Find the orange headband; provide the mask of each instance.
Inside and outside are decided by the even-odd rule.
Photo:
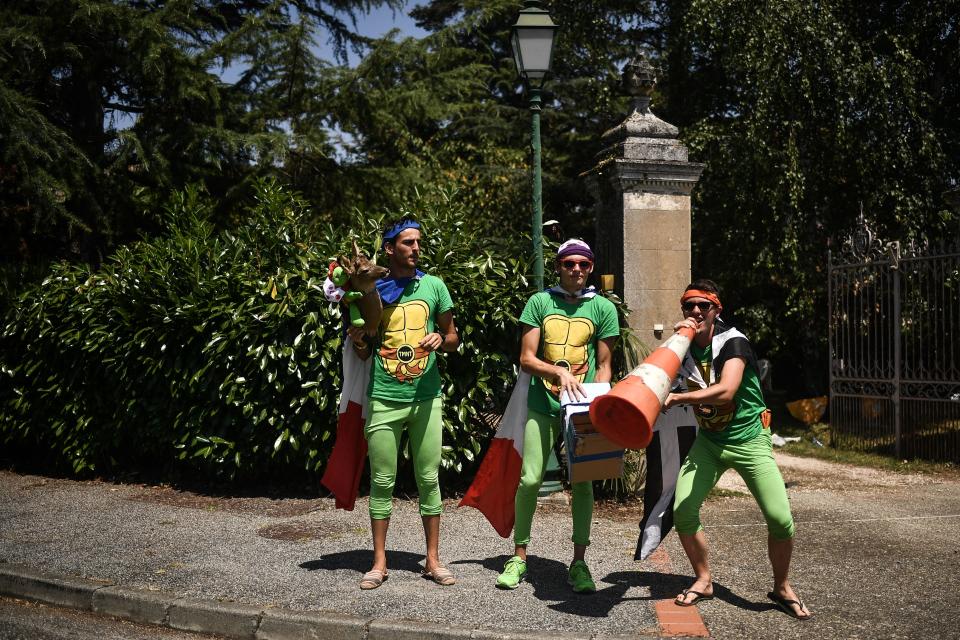
[[[707,299],[718,308],[718,312],[722,312],[722,306],[718,297],[715,293],[692,289],[684,292],[681,298],[681,304],[691,298],[698,297]]]

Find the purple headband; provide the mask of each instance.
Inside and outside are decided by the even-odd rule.
[[[562,244],[558,250],[556,258],[559,260],[570,255],[581,255],[591,260],[594,260],[594,254],[588,245],[581,240],[571,239]]]
[[[382,248],[389,241],[393,241],[401,232],[407,229],[421,229],[421,226],[414,220],[408,219],[404,219],[385,230],[382,236]]]

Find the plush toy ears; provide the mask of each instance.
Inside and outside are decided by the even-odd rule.
[[[337,257],[337,262],[347,275],[353,275],[352,265],[350,261],[344,256],[341,255]]]

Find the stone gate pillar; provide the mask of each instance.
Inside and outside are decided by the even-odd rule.
[[[604,149],[597,157],[598,163],[585,174],[597,204],[595,252],[598,258],[596,274],[614,274],[616,291],[630,307],[629,325],[648,346],[654,347],[671,334],[673,324],[680,319],[679,298],[691,275],[691,193],[705,165],[688,161],[687,149],[677,139],[678,129],[655,116],[648,106],[656,80],[653,68],[640,51],[637,56],[623,68],[623,87],[634,99],[627,119],[603,135]]]

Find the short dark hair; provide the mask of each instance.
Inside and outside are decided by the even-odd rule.
[[[699,290],[715,294],[719,297],[720,292],[716,283],[709,279],[696,279],[686,287],[685,291],[694,290]]]

